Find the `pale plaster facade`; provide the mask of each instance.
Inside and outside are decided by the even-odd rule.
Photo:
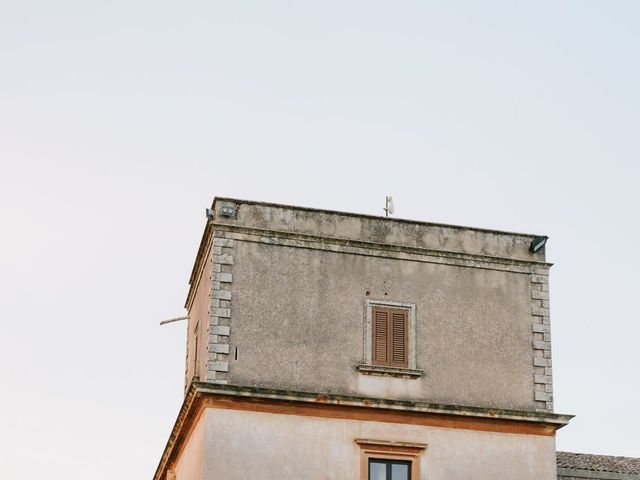
[[[372,422],[216,409],[207,409],[201,421],[205,426],[205,444],[204,477],[208,479],[237,479],[246,478],[269,479],[342,480],[360,478],[360,449],[353,439],[382,439],[390,441],[423,443],[427,445],[420,458],[421,478],[432,480],[485,480],[508,479],[535,480],[555,478],[555,437],[511,434]]]
[[[206,446],[205,433],[209,428],[205,421],[199,421],[191,433],[179,459],[172,471],[176,479],[195,479],[216,478],[209,473],[206,469],[207,464],[210,463],[213,452]]]

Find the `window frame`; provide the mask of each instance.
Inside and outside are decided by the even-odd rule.
[[[372,336],[371,340],[372,344],[371,356],[373,365],[395,368],[408,368],[409,346],[408,334],[409,326],[409,311],[406,309],[391,307],[382,307],[374,304],[371,308],[372,325],[371,326]],[[383,312],[386,314],[385,323],[386,321],[385,352],[387,360],[383,361],[375,358],[375,354],[377,349],[376,340],[376,327],[375,323],[377,312]],[[394,361],[395,329],[395,315],[401,314],[403,324],[402,331],[403,333],[402,344],[404,362],[400,363]]]
[[[362,371],[368,369],[359,367],[372,367],[372,370],[379,369],[383,370],[411,371],[416,372],[414,376],[419,376],[424,372],[416,370],[416,305],[412,303],[407,303],[385,300],[365,299],[364,303],[365,311],[364,354],[364,365],[358,367]],[[372,339],[373,333],[372,318],[374,308],[397,310],[402,310],[407,312],[407,332],[408,338],[407,345],[407,364],[405,367],[392,365],[382,365],[373,363],[373,343]]]
[[[410,480],[420,480],[420,458],[428,444],[420,443],[365,439],[354,439],[360,450],[360,480],[369,480],[369,461],[373,459],[410,462]]]
[[[411,470],[412,465],[412,461],[410,460],[390,459],[374,457],[369,457],[367,470],[368,480],[371,480],[371,464],[374,463],[386,465],[385,466],[387,480],[394,480],[392,470],[393,465],[408,465],[408,480],[412,480],[413,476]]]

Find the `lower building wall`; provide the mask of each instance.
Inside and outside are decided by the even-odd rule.
[[[556,480],[555,437],[547,436],[501,433],[367,421],[312,417],[225,409],[207,408],[200,420],[179,460],[177,468],[177,480],[236,480],[254,478],[269,480],[282,479],[317,480],[360,480],[361,476],[361,450],[355,439],[419,443],[427,445],[420,455],[420,478],[412,480],[494,480],[498,479],[539,480]],[[205,463],[201,473],[196,465],[188,467],[191,461],[198,463],[201,454]],[[202,453],[201,429],[204,425],[204,452]]]
[[[199,480],[204,478],[204,465],[205,455],[209,457],[209,452],[205,452],[205,430],[207,426],[203,416],[191,433],[181,454],[175,466],[174,471],[176,480]]]

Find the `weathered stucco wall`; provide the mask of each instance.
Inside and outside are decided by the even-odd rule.
[[[229,379],[232,384],[432,401],[442,403],[534,410],[530,280],[528,275],[517,273],[271,245],[236,240],[232,287],[231,352],[238,348],[238,359],[229,361]],[[417,368],[426,371],[418,380],[365,375],[354,369],[364,358],[365,299],[386,300],[416,304]]]
[[[208,339],[209,313],[211,286],[211,277],[212,263],[211,250],[209,250],[200,275],[198,281],[192,305],[188,312],[189,318],[188,322],[186,366],[185,379],[185,389],[189,386],[194,376],[204,379],[206,378],[207,347]],[[198,351],[196,356],[196,343],[197,344]],[[199,340],[196,342],[196,334]]]
[[[204,462],[210,458],[213,452],[209,449],[205,452],[205,429],[209,428],[202,418],[195,427],[188,439],[182,452],[175,466],[174,472],[176,476],[176,480],[198,480],[204,478]],[[216,478],[214,477],[205,477],[208,478]]]
[[[376,422],[309,417],[229,410],[207,409],[206,415],[204,476],[182,477],[178,475],[178,480],[203,478],[207,480],[256,478],[265,479],[342,480],[360,478],[360,451],[354,440],[359,438],[428,444],[420,459],[421,467],[420,480],[486,480],[507,479],[530,480],[555,480],[555,437],[497,433]]]
[[[215,217],[206,227],[191,281],[187,385],[195,374],[207,382],[416,400],[453,404],[553,411],[550,339],[548,281],[549,264],[544,263],[544,248],[535,254],[528,252],[533,236],[462,227],[431,224],[223,199],[214,201]],[[365,300],[398,302],[416,305],[416,368],[425,372],[417,379],[364,375],[355,366],[365,362]],[[195,322],[199,322],[198,368],[193,368]]]

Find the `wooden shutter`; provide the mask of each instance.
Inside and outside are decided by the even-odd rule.
[[[404,310],[380,307],[372,307],[372,364],[407,368],[408,364],[408,311]]]
[[[408,352],[407,351],[408,342],[407,321],[407,311],[395,311],[391,313],[392,322],[391,361],[394,366],[407,367]]]
[[[374,308],[372,311],[372,332],[373,336],[372,347],[372,357],[373,363],[380,364],[388,364],[389,360],[388,349],[389,332],[388,323],[388,312],[382,309]]]

